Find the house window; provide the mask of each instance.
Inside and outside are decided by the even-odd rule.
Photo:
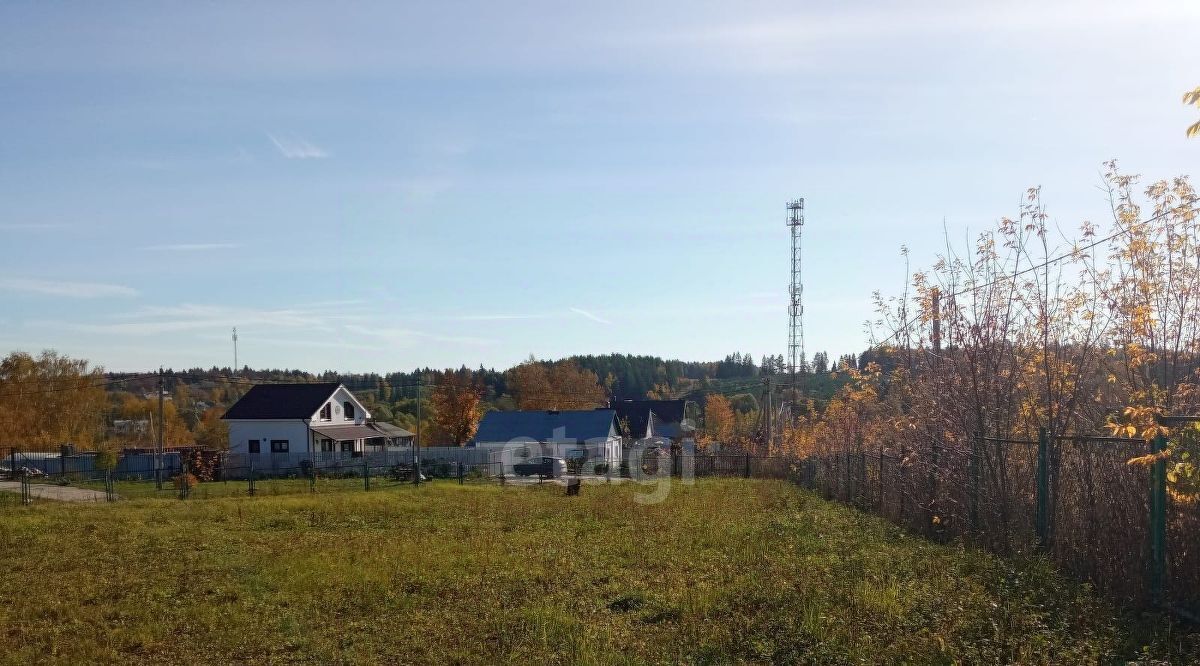
[[[344,440],[340,442],[342,452],[353,452],[355,448],[355,442],[352,440]]]
[[[344,420],[354,420],[355,416],[355,412],[354,405],[348,401],[343,402]]]
[[[332,417],[331,413],[332,411],[332,403],[326,403],[321,409],[319,417],[321,421],[331,421]]]
[[[271,440],[270,443],[272,453],[285,453],[289,451],[289,440]]]
[[[325,438],[327,439],[322,439],[320,443],[322,452],[334,452],[334,443],[332,439]]]
[[[260,440],[256,439],[251,439],[253,440],[248,440],[248,453],[255,454],[260,453]]]

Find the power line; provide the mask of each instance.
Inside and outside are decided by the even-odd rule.
[[[90,388],[98,388],[127,383],[128,382],[152,377],[155,375],[142,375],[138,376],[115,380],[108,380],[96,383],[90,383],[58,388],[51,388],[5,393],[0,394],[0,398],[9,397],[18,397],[63,392],[78,391]],[[73,381],[71,380],[59,380],[62,381]]]

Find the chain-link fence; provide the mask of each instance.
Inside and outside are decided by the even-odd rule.
[[[1131,465],[1130,460],[1155,455],[1167,445],[1162,438],[1152,441],[1106,437],[1052,437],[1044,432],[1035,440],[979,438],[963,442],[947,442],[931,437],[894,444],[861,445],[814,455],[796,464],[809,471],[801,475],[803,483],[824,495],[876,513],[939,542],[960,538],[1004,554],[1039,551],[1051,557],[1062,570],[1116,597],[1137,605],[1163,605],[1194,619],[1200,616],[1200,502],[1168,492],[1163,460]]]

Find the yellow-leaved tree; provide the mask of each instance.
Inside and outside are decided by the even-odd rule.
[[[1194,105],[1200,108],[1200,85],[1193,90],[1184,94],[1183,98],[1183,102],[1188,105]],[[1186,131],[1189,138],[1200,134],[1200,121],[1197,122],[1188,127]]]
[[[736,418],[730,402],[724,395],[714,394],[706,398],[704,409],[704,427],[702,431],[702,443],[706,446],[713,443],[728,445],[733,443],[736,427]]]
[[[45,351],[36,357],[24,352],[12,352],[0,362],[0,447],[22,450],[53,450],[64,443],[83,447],[91,446],[102,438],[104,429],[103,411],[106,401],[103,369],[89,365],[86,360],[69,358],[52,351]]]
[[[542,362],[532,357],[509,371],[509,384],[515,396],[518,408],[524,410],[568,410],[591,409],[606,405],[607,393],[594,372],[580,368],[574,361],[561,361],[554,363]]]
[[[483,386],[470,370],[464,367],[458,370],[447,370],[436,375],[430,398],[432,417],[434,443],[452,443],[456,446],[462,446],[474,436],[483,412],[481,404]]]

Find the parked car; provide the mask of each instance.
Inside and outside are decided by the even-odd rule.
[[[6,466],[0,466],[0,478],[11,479],[15,479],[22,476],[31,477],[38,477],[45,476],[45,472],[39,469],[25,466],[19,467],[14,474],[12,469]]]
[[[566,463],[564,459],[552,457],[541,457],[531,459],[521,463],[514,464],[513,469],[514,473],[520,476],[531,476],[535,475],[547,478],[555,478],[563,476],[566,471]]]

